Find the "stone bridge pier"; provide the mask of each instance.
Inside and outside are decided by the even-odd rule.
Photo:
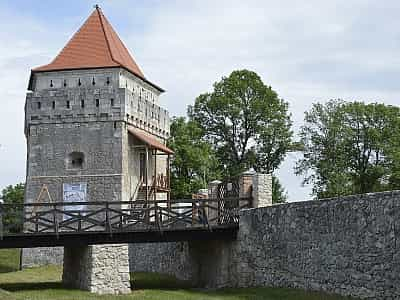
[[[99,294],[123,294],[130,293],[130,280],[128,250],[128,245],[124,244],[114,244],[112,245],[98,245],[71,247],[64,247],[64,257],[62,281],[65,286],[85,290]]]

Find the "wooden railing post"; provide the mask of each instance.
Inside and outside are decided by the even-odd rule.
[[[57,215],[57,205],[55,205],[57,204],[53,205],[53,218],[54,228],[57,239],[59,238],[59,229]]]
[[[4,232],[3,223],[3,215],[4,209],[3,205],[0,205],[0,240],[3,240],[4,233],[3,230]]]
[[[78,215],[79,220],[78,225],[78,232],[80,232],[82,228],[82,222],[81,213],[79,210]]]
[[[109,232],[111,237],[112,237],[112,231],[111,222],[109,214],[109,204],[110,203],[106,202],[106,223],[105,230]]]
[[[156,224],[158,229],[161,234],[162,234],[162,228],[160,222],[160,217],[158,209],[158,204],[156,201],[154,208],[155,206],[155,212]]]
[[[36,213],[37,212],[34,213],[35,217],[35,232],[38,233],[39,231],[38,216]]]

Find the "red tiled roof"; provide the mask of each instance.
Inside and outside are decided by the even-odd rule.
[[[147,135],[142,131],[134,127],[130,126],[128,128],[128,132],[143,142],[151,147],[159,150],[165,153],[169,154],[173,154],[174,152],[169,148],[165,145],[158,141],[154,138]]]
[[[143,79],[145,78],[142,72],[119,37],[103,14],[100,8],[96,7],[94,11],[61,51],[53,61],[49,64],[33,69],[32,72],[41,71],[47,71],[71,69],[98,68],[101,67],[123,67]]]

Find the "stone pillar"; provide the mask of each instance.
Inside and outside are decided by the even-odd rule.
[[[208,184],[208,197],[211,199],[217,199],[218,197],[218,187],[222,182],[218,180],[214,180]]]
[[[64,264],[62,280],[64,285],[68,287],[76,288],[100,294],[123,294],[130,293],[130,285],[129,262],[128,245],[119,245],[99,245],[76,247],[65,247],[64,252]]]
[[[241,175],[239,179],[239,197],[242,198],[249,198],[253,195],[252,194],[253,176],[257,173],[253,170],[248,170]]]
[[[260,174],[258,173],[253,175],[252,182],[253,186],[252,190],[253,202],[253,206],[254,208],[270,206],[272,205],[272,178],[271,174]]]

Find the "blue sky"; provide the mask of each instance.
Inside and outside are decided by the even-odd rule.
[[[56,55],[91,12],[95,3],[99,4],[103,11],[135,58],[147,78],[168,90],[161,98],[161,104],[174,115],[185,115],[187,105],[192,104],[196,96],[211,89],[212,84],[235,69],[247,68],[255,71],[283,98],[289,102],[296,131],[301,125],[304,113],[315,101],[324,102],[333,98],[382,102],[395,105],[400,105],[400,17],[400,1],[380,1],[357,0],[349,1],[259,1],[253,0],[245,1],[225,0],[177,1],[166,0],[118,1],[15,1],[0,2],[0,95],[2,102],[0,113],[0,187],[24,180],[26,151],[25,140],[23,133],[24,104],[29,72],[32,67],[48,63]],[[310,187],[301,187],[301,179],[293,175],[293,166],[298,155],[289,154],[277,173],[288,191],[291,201],[309,199]]]

